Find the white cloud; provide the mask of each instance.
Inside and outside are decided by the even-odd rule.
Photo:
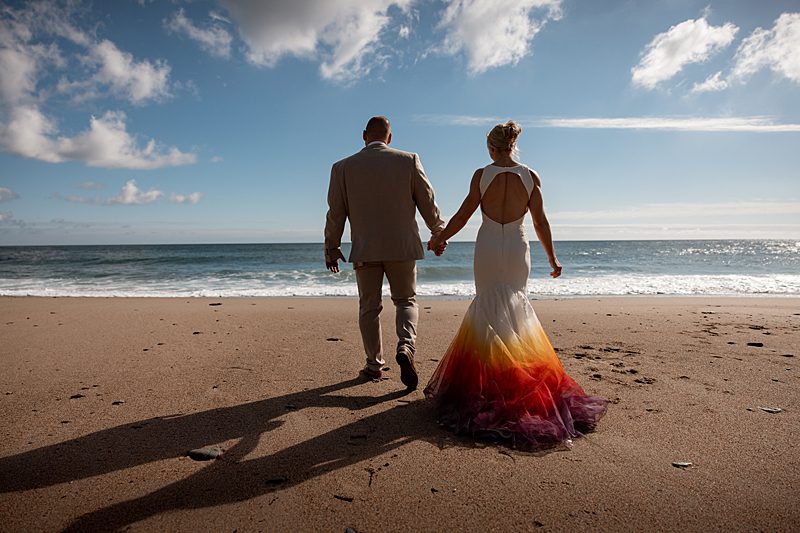
[[[800,132],[800,123],[776,123],[772,117],[761,116],[739,117],[646,117],[593,117],[569,118],[517,119],[521,126],[539,128],[608,129],[660,130],[673,131],[770,133]],[[506,118],[486,116],[450,115],[417,115],[413,118],[418,121],[446,125],[487,127],[505,121]]]
[[[202,193],[198,192],[194,192],[187,195],[182,195],[173,193],[170,198],[171,203],[187,204],[191,204],[193,205],[198,204],[202,197]]]
[[[795,82],[800,84],[800,13],[784,13],[779,16],[771,30],[758,28],[742,41],[734,58],[734,66],[731,74],[732,78],[744,79],[765,67],[769,67],[773,71]]]
[[[19,198],[19,195],[14,191],[8,188],[4,187],[0,187],[0,202],[4,202],[12,200]]]
[[[169,96],[169,66],[163,61],[140,61],[108,40],[96,41],[71,23],[76,5],[43,1],[26,3],[20,8],[3,7],[0,19],[0,102],[0,149],[18,155],[54,163],[71,160],[80,160],[91,166],[102,166],[110,168],[153,168],[194,163],[196,154],[182,152],[176,148],[163,148],[152,139],[141,148],[125,126],[125,114],[108,111],[99,118],[91,117],[89,130],[72,137],[60,135],[56,120],[42,111],[43,106],[54,92],[74,93],[77,98],[84,99],[111,94],[138,104],[151,100],[160,100]],[[55,86],[43,75],[44,67],[50,65],[64,69],[72,78],[63,77]],[[71,55],[65,55],[55,38],[69,40]]]
[[[542,127],[576,128],[599,129],[639,129],[685,131],[774,133],[783,132],[800,132],[800,124],[784,124],[776,123],[769,117],[756,117],[640,117],[544,119],[540,121],[533,121],[528,125]]]
[[[471,74],[479,74],[489,69],[507,65],[514,65],[530,52],[530,45],[535,36],[549,20],[558,20],[561,16],[561,0],[450,0],[438,26],[447,32],[440,50],[453,55],[465,51],[468,61],[468,69]],[[534,12],[541,12],[540,16],[534,17]]]
[[[165,193],[156,189],[151,189],[146,192],[140,190],[133,179],[127,181],[118,195],[112,196],[107,198],[72,195],[65,196],[64,199],[70,202],[76,203],[102,205],[138,205],[151,203],[163,197]]]
[[[226,58],[230,56],[232,38],[229,32],[224,28],[216,24],[205,28],[201,28],[194,24],[185,14],[184,10],[180,9],[170,20],[165,21],[167,28],[174,32],[185,36],[197,42],[204,50],[217,57]],[[219,16],[210,15],[213,20],[219,20]]]
[[[719,71],[710,76],[704,81],[701,83],[695,83],[690,91],[693,93],[714,92],[726,89],[729,85],[727,80],[721,78],[723,72]]]
[[[158,60],[154,63],[146,60],[136,61],[131,54],[120,50],[115,44],[108,40],[103,40],[90,48],[90,60],[96,63],[99,69],[93,78],[100,83],[108,85],[112,91],[125,97],[135,104],[140,104],[148,100],[160,100],[169,96],[169,74],[171,69],[166,62]]]
[[[405,25],[401,25],[398,31],[398,35],[399,37],[404,39],[409,37],[411,31],[410,27]]]
[[[260,66],[273,67],[285,56],[320,59],[320,73],[323,78],[343,82],[351,81],[368,73],[374,64],[375,50],[379,45],[379,36],[390,20],[388,10],[393,6],[405,11],[413,0],[341,0],[334,2],[327,0],[298,0],[291,2],[264,2],[257,0],[221,0],[232,20],[238,25],[239,34],[247,46],[247,57],[250,62]]]
[[[652,90],[660,83],[670,79],[682,70],[686,65],[705,61],[713,55],[731,44],[739,28],[730,22],[720,26],[710,26],[704,16],[697,19],[690,19],[671,27],[668,31],[656,35],[643,51],[639,64],[631,69],[633,85]]]
[[[553,212],[551,216],[553,220],[562,221],[578,221],[591,220],[604,221],[637,220],[653,218],[668,220],[675,220],[681,218],[724,216],[732,217],[745,216],[792,215],[800,215],[800,202],[750,201],[740,201],[736,202],[698,203],[658,203],[607,210],[567,211]]]
[[[91,181],[85,181],[78,184],[77,183],[77,187],[86,190],[100,190],[105,188],[106,186],[105,184]]]
[[[72,160],[84,161],[87,166],[114,168],[149,169],[190,164],[196,161],[196,154],[183,152],[175,148],[163,148],[150,138],[142,148],[132,135],[127,132],[125,114],[121,112],[107,112],[100,117],[91,117],[89,129],[73,137],[56,136],[57,129],[54,123],[34,107],[17,107],[12,110],[11,119],[7,125],[0,124],[0,144],[6,151],[26,157],[54,163]]]
[[[0,212],[0,223],[5,222],[11,221],[13,218],[13,214],[9,212]]]
[[[223,158],[220,156],[215,156],[212,156],[210,160],[212,164],[213,163],[218,163],[223,161]]]
[[[113,205],[113,204],[130,205],[151,203],[163,196],[163,192],[158,190],[152,189],[146,192],[141,191],[136,185],[134,180],[129,180],[123,187],[121,193],[108,199],[107,203]]]

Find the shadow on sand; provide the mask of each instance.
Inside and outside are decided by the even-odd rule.
[[[152,418],[99,431],[79,438],[0,459],[1,493],[29,490],[104,474],[155,461],[182,456],[190,449],[234,439],[241,439],[217,461],[213,461],[197,472],[142,497],[114,504],[79,517],[68,527],[67,531],[114,530],[170,510],[208,507],[247,500],[272,491],[284,489],[320,475],[382,454],[419,439],[441,444],[446,441],[460,443],[438,428],[431,405],[423,400],[404,403],[263,457],[243,460],[257,445],[262,435],[283,424],[278,419],[291,410],[309,407],[329,407],[359,410],[378,403],[402,398],[408,391],[395,391],[378,397],[334,395],[330,394],[365,383],[362,379],[352,379],[340,383],[249,403],[190,414]]]

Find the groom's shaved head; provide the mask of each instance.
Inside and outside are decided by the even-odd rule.
[[[386,141],[391,132],[391,127],[388,118],[384,116],[375,116],[370,118],[364,131],[365,140],[369,139],[369,141],[378,140]]]

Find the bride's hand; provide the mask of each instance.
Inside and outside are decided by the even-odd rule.
[[[552,270],[550,274],[552,278],[557,278],[561,275],[562,271],[562,267],[559,261],[554,257],[549,260]]]
[[[441,256],[447,246],[447,243],[443,241],[437,236],[432,236],[427,245],[427,249],[433,251],[436,256]]]

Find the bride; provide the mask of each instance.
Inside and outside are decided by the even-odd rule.
[[[488,150],[493,163],[474,173],[466,199],[442,232],[429,241],[428,248],[440,254],[449,239],[462,229],[480,205],[483,219],[475,242],[474,267],[476,294],[455,337],[423,393],[435,402],[441,422],[458,433],[500,439],[522,449],[561,443],[569,445],[572,438],[592,429],[606,410],[607,400],[587,394],[563,369],[527,297],[527,282],[530,271],[530,249],[524,226],[525,213],[530,210],[536,233],[548,257],[553,278],[560,277],[562,268],[555,255],[549,223],[544,213],[540,179],[536,172],[515,161],[516,141],[522,129],[516,122],[495,125],[487,137]]]

